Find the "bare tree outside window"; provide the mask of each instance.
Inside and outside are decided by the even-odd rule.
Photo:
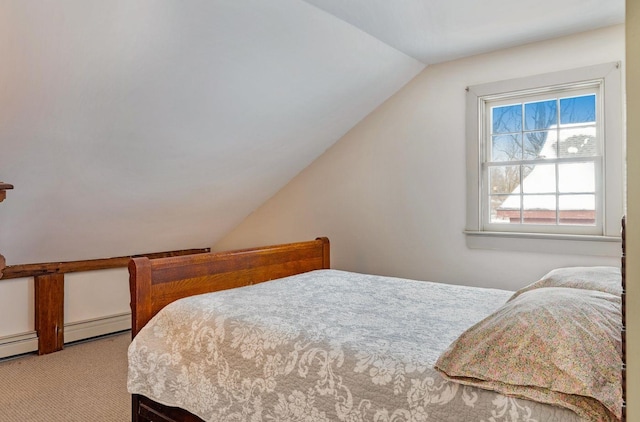
[[[574,173],[577,179],[586,179],[583,183],[579,180],[571,186],[575,189],[565,193],[557,191],[558,169],[545,163],[551,162],[558,166],[557,160],[594,157],[598,155],[596,133],[596,94],[568,97],[552,97],[543,100],[491,107],[488,182],[489,186],[491,221],[509,223],[554,224],[595,224],[594,189],[586,190],[579,185],[589,185],[595,178],[595,169],[590,173]],[[588,168],[582,165],[581,170]]]

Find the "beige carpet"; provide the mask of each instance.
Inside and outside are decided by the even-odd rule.
[[[8,361],[0,362],[0,422],[123,422],[131,420],[130,397],[126,390],[127,348],[130,341],[130,332],[83,343],[67,345],[63,351],[43,356],[31,355]]]

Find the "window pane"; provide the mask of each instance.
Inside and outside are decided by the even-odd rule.
[[[587,162],[585,163],[571,163],[559,164],[558,168],[559,184],[559,193],[595,193],[595,164],[592,162]]]
[[[492,144],[491,153],[492,161],[505,161],[522,160],[522,138],[521,134],[510,134],[508,135],[498,135],[492,137]]]
[[[561,195],[559,198],[560,220],[560,224],[570,224],[591,225],[595,225],[595,195]]]
[[[515,191],[519,192],[520,180],[520,166],[498,166],[489,168],[489,174],[490,194],[507,194]]]
[[[596,114],[596,98],[595,94],[560,99],[560,118],[561,124],[582,123],[588,123],[595,122]]]
[[[582,127],[562,129],[560,131],[560,147],[559,149],[560,157],[590,157],[598,155],[598,148],[596,140],[596,126],[584,126]]]
[[[549,158],[557,158],[555,137],[557,132],[553,130],[551,131],[539,131],[526,133],[523,147],[524,151],[524,159]]]
[[[526,224],[556,224],[556,195],[523,195],[523,222]]]
[[[525,130],[534,130],[547,129],[552,126],[557,124],[557,104],[556,100],[550,100],[546,101],[542,101],[525,104]]]
[[[554,164],[541,164],[539,165],[535,165],[527,176],[523,178],[523,193],[556,193],[556,168]]]
[[[505,133],[520,132],[522,129],[522,108],[521,104],[498,107],[492,107],[492,123],[493,133]]]
[[[514,223],[520,224],[520,195],[492,195],[490,198],[490,219],[491,223],[503,223],[505,224]]]

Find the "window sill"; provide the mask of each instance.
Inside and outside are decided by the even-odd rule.
[[[587,255],[619,257],[621,253],[621,238],[616,236],[573,235],[559,234],[523,233],[511,232],[492,232],[465,230],[467,246],[472,249],[486,249],[558,254],[573,255]]]

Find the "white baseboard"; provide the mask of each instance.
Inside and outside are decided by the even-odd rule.
[[[131,329],[131,313],[127,312],[122,314],[65,324],[64,339],[65,343],[67,343],[126,330]]]
[[[127,330],[131,328],[131,313],[124,313],[116,315],[71,323],[65,324],[64,338],[65,344],[76,341]],[[0,337],[0,359],[12,356],[33,352],[38,350],[38,339],[35,331],[23,333],[2,337]]]
[[[4,358],[31,352],[38,350],[38,339],[35,331],[2,337],[0,337],[0,358]]]

